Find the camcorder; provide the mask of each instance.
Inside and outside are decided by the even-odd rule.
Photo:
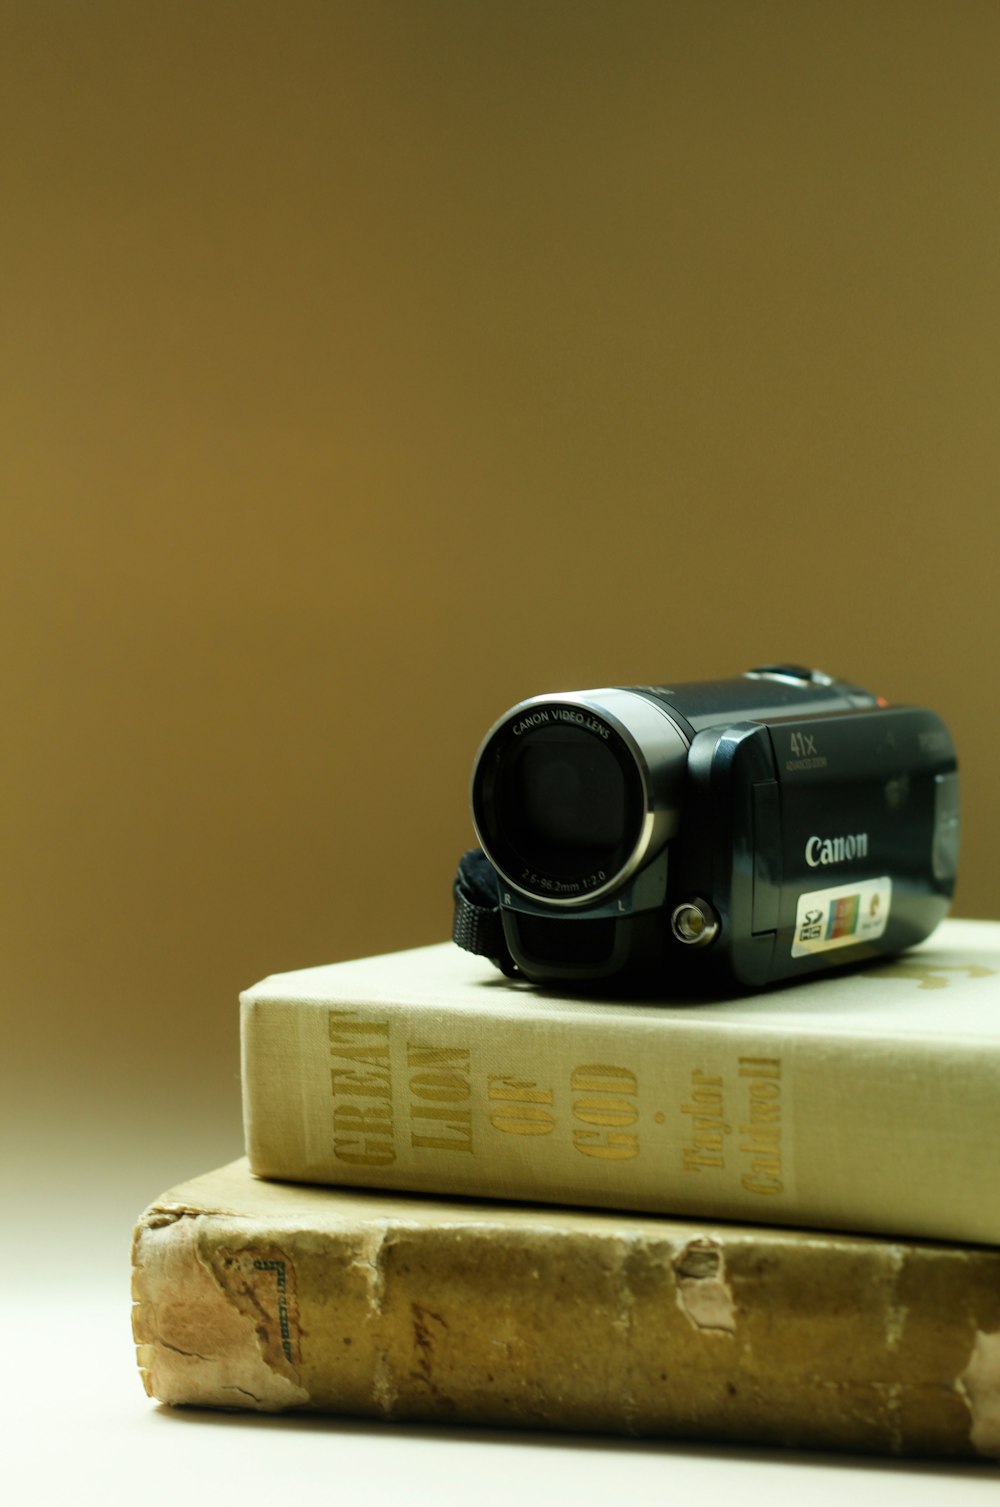
[[[767,665],[728,680],[587,690],[532,697],[511,708],[489,731],[474,762],[471,802],[478,847],[463,857],[455,884],[454,940],[510,974],[546,986],[637,986],[661,994],[761,987],[898,951],[924,939],[945,915],[955,884],[959,828],[957,759],[951,736],[939,716],[927,709],[893,705],[853,684],[795,665]]]

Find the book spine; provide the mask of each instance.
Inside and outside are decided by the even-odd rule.
[[[1000,1143],[1000,1065],[979,1043],[866,1038],[855,1023],[841,1034],[790,1034],[770,1024],[705,1024],[671,1020],[670,1012],[564,1009],[548,1013],[521,994],[507,1006],[294,1002],[247,992],[242,1017],[244,1119],[250,1165],[258,1175],[302,1181],[614,1208],[941,1239],[1000,1243],[995,1147]]]
[[[808,1238],[776,1232],[678,1230],[658,1221],[606,1221],[606,1229],[547,1229],[544,1217],[492,1228],[488,1218],[436,1225],[371,1218],[320,1228],[239,1216],[160,1211],[149,1212],[135,1234],[133,1279],[135,1340],[146,1392],[165,1403],[274,1410],[303,1409],[388,1419],[593,1431],[882,1453],[993,1457],[1000,1451],[1000,1252],[891,1244],[847,1237]]]

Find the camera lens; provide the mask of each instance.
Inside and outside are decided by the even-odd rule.
[[[498,768],[495,798],[497,826],[527,868],[566,881],[586,871],[615,869],[631,849],[634,829],[641,821],[640,791],[614,753],[591,735],[573,727],[555,727],[528,736]]]
[[[473,815],[480,841],[491,862],[510,884],[526,895],[564,905],[582,904],[620,885],[650,853],[650,844],[670,834],[677,772],[687,751],[674,724],[658,709],[633,693],[611,691],[533,700],[515,707],[488,735],[477,760],[473,780]],[[632,727],[617,714],[627,710]]]

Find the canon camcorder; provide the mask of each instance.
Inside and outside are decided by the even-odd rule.
[[[509,710],[488,733],[474,762],[472,816],[481,848],[464,855],[456,882],[454,936],[459,945],[491,958],[504,972],[552,987],[631,982],[667,995],[692,990],[757,987],[900,950],[925,938],[945,914],[955,883],[959,828],[957,758],[943,720],[930,710],[895,705],[846,682],[798,666],[774,665],[723,681],[589,690],[534,697]]]

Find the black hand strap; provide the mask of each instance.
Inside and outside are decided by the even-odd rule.
[[[480,848],[467,851],[461,858],[454,885],[453,941],[463,949],[486,957],[507,976],[515,976],[517,971],[505,939],[500,912],[496,874]]]

